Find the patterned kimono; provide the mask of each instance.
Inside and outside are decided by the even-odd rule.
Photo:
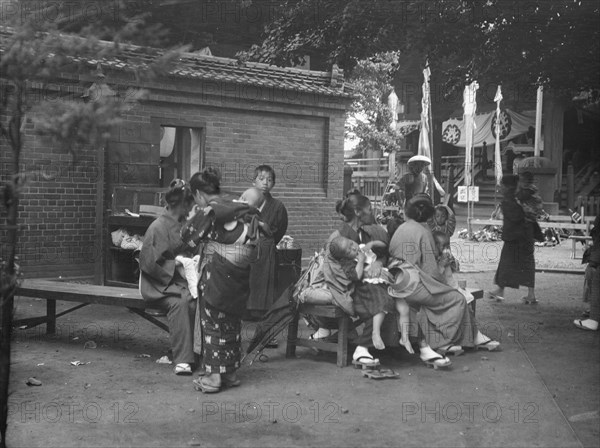
[[[227,233],[223,227],[224,224],[240,217],[240,204],[219,198],[210,202],[208,211],[200,211],[187,223],[182,232],[185,242],[191,247],[196,247],[203,241],[203,256],[200,289],[202,291],[196,323],[200,323],[201,331],[195,332],[194,351],[202,351],[205,373],[232,373],[240,367],[241,351],[241,317],[246,308],[249,291],[250,264],[256,261],[256,246],[252,244],[224,244],[224,237]]]

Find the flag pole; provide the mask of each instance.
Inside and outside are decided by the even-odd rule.
[[[534,152],[534,157],[540,157],[541,132],[542,116],[543,94],[543,86],[539,86],[537,90],[536,113],[535,135]]]

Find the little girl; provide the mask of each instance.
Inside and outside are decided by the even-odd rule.
[[[444,278],[446,284],[457,289],[466,299],[467,303],[471,303],[474,299],[473,295],[458,285],[458,281],[454,278],[453,273],[460,270],[460,265],[451,252],[450,247],[450,240],[446,233],[439,231],[434,231],[433,234],[436,245],[438,260],[438,267]]]
[[[393,299],[387,294],[387,285],[369,283],[364,281],[363,276],[365,269],[366,252],[373,248],[385,247],[385,243],[378,241],[367,242],[362,251],[357,243],[347,238],[339,236],[333,239],[330,244],[329,251],[324,267],[325,280],[336,302],[336,296],[344,296],[341,300],[363,299],[369,315],[360,317],[373,317],[373,326],[372,339],[374,347],[378,349],[384,349],[385,345],[381,337],[381,329],[386,313],[391,312],[394,306]],[[395,307],[399,314],[399,320],[401,335],[400,343],[410,354],[415,353],[408,339],[409,331],[409,309],[405,299],[395,299]]]

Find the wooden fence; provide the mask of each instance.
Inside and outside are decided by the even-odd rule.
[[[582,207],[585,216],[597,216],[600,212],[600,197],[590,196],[578,196],[576,203],[576,207],[575,210],[579,212]]]

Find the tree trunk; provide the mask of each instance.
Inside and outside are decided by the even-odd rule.
[[[11,339],[14,304],[14,297],[19,272],[15,262],[16,258],[18,231],[18,216],[19,192],[21,181],[19,177],[19,170],[20,156],[22,144],[21,133],[24,85],[17,85],[15,93],[15,105],[8,127],[8,132],[13,155],[12,166],[12,175],[5,185],[4,201],[7,208],[7,238],[6,245],[8,252],[6,263],[3,267],[1,286],[0,319],[1,330],[0,335],[0,448],[5,448],[7,427],[11,350]]]

